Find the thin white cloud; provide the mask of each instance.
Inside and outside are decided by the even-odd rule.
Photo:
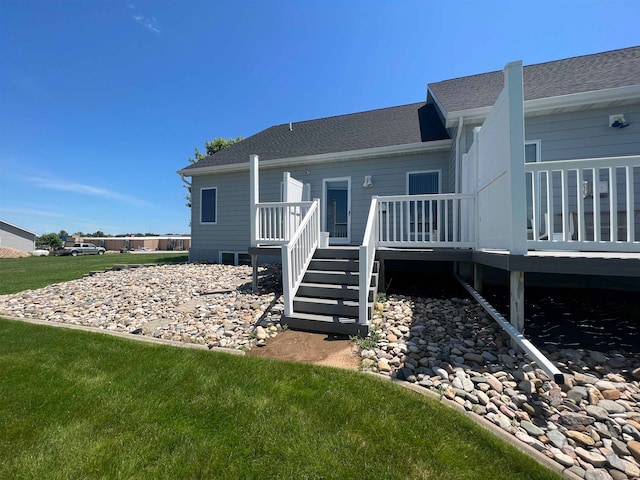
[[[50,218],[61,218],[65,216],[61,213],[52,211],[44,210],[40,208],[33,207],[15,206],[0,206],[0,213],[3,215],[28,216],[32,216]]]
[[[122,194],[109,189],[96,187],[89,185],[52,178],[48,178],[37,176],[15,175],[23,180],[45,188],[69,192],[82,195],[94,196],[113,200],[117,200],[122,202],[147,207],[152,205],[150,203],[138,198],[131,196]]]
[[[139,24],[145,28],[153,33],[157,34],[161,34],[161,28],[156,18],[154,17],[148,17],[141,15],[133,15],[133,19]]]

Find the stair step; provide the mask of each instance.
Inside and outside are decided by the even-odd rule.
[[[357,272],[359,269],[359,261],[352,259],[318,259],[314,257],[311,261],[308,267],[309,270],[328,271],[342,271]]]
[[[351,317],[358,318],[359,314],[359,304],[357,301],[337,299],[303,297],[295,296],[293,302],[293,309],[297,312],[322,314],[325,315],[337,315],[343,317]],[[370,311],[369,318],[372,314],[373,304],[368,305]]]
[[[326,298],[342,299],[355,300],[359,300],[359,290],[358,286],[352,285],[340,285],[317,283],[302,283],[298,289],[297,295],[303,297]],[[374,289],[370,287],[368,301],[374,301]]]
[[[332,247],[328,248],[317,248],[314,254],[314,259],[351,259],[355,260],[359,259],[359,251],[358,247],[343,248]]]
[[[307,270],[303,278],[303,283],[319,283],[339,285],[348,285],[359,286],[359,276],[358,272],[325,271],[311,270]]]
[[[366,336],[369,331],[369,325],[358,324],[356,319],[330,315],[323,315],[295,312],[289,317],[283,317],[282,323],[288,325],[290,329],[327,333],[335,333],[347,335],[353,335]]]

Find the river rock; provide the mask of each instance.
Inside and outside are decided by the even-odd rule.
[[[595,451],[589,451],[581,447],[576,447],[575,452],[581,459],[597,468],[605,467],[606,463],[606,457],[599,453]]]
[[[599,401],[597,406],[602,408],[606,410],[609,414],[616,414],[623,413],[627,410],[624,406],[612,400],[603,399]]]

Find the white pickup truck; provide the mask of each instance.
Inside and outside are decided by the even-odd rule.
[[[76,243],[71,247],[63,247],[65,248],[56,252],[59,255],[69,255],[73,256],[82,255],[89,255],[94,254],[101,255],[105,253],[105,248],[97,246],[91,243]]]

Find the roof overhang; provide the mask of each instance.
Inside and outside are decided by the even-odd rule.
[[[453,144],[451,139],[380,147],[349,151],[285,158],[279,159],[263,160],[259,161],[260,168],[271,168],[286,167],[292,165],[296,166],[323,163],[329,163],[367,159],[416,153],[423,153],[449,150]],[[177,171],[179,175],[188,177],[242,171],[250,169],[248,158],[246,162],[197,168],[188,168]]]
[[[2,220],[0,220],[0,224],[4,224],[16,229],[34,236],[36,237],[38,236],[37,233],[30,231],[18,226]]]
[[[588,92],[583,92],[559,96],[528,100],[524,100],[524,109],[525,117],[607,107],[612,106],[619,106],[640,101],[640,85],[627,86]],[[487,106],[467,110],[446,112],[446,128],[457,127],[459,117],[463,117],[466,124],[482,123],[493,106]],[[442,107],[434,93],[431,94],[440,108]]]

